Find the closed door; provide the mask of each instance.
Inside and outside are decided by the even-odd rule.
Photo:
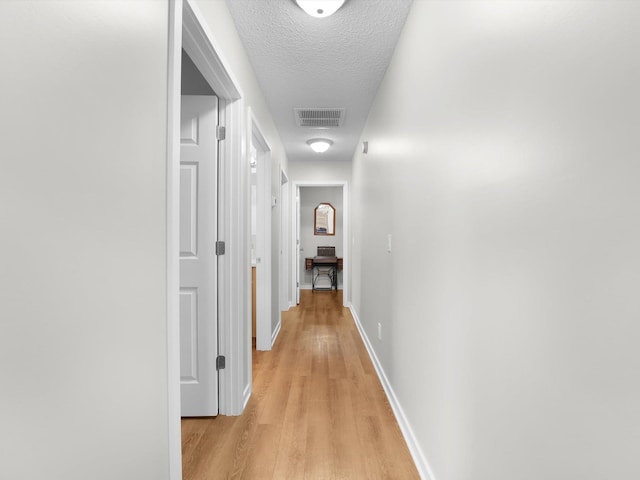
[[[217,234],[217,168],[218,163],[216,129],[218,122],[218,99],[214,96],[182,96],[181,103],[180,209],[180,308],[181,410],[182,416],[214,416],[218,414],[218,374],[216,368],[216,361],[218,349],[217,300],[217,259],[215,249]]]

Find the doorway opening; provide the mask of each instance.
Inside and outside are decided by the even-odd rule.
[[[318,247],[335,247],[336,256],[342,258],[342,271],[338,272],[337,287],[343,290],[343,306],[348,307],[350,302],[349,251],[349,223],[348,182],[344,181],[329,182],[298,181],[294,182],[295,200],[292,210],[295,226],[292,233],[292,243],[295,247],[292,253],[291,287],[292,297],[299,303],[301,289],[311,289],[313,284],[313,270],[308,268],[307,258],[311,259],[318,255]],[[321,203],[331,203],[330,199],[339,207],[336,212],[336,233],[331,236],[318,236],[314,234],[314,209]]]
[[[180,196],[181,184],[184,180],[180,166],[182,56],[184,51],[211,89],[218,97],[218,122],[226,132],[226,138],[218,144],[217,242],[227,242],[226,254],[216,255],[217,269],[215,288],[217,295],[215,308],[218,320],[218,356],[226,357],[226,368],[218,371],[218,413],[224,415],[240,415],[251,393],[251,368],[250,323],[239,320],[248,318],[250,278],[248,268],[249,241],[247,232],[248,216],[245,199],[249,196],[248,185],[242,180],[248,178],[248,163],[239,160],[245,158],[243,140],[246,125],[243,100],[228,68],[218,54],[209,34],[202,14],[192,0],[169,0],[170,13],[169,36],[167,179],[166,189],[167,195],[166,231],[167,241],[166,266],[167,356],[167,398],[169,450],[169,476],[171,480],[178,480],[182,477],[181,408],[181,386],[180,313],[187,305],[180,293],[181,207]]]
[[[250,112],[250,155],[252,167],[251,179],[252,197],[251,213],[253,230],[255,221],[255,236],[252,231],[252,272],[255,267],[255,303],[251,308],[255,307],[255,344],[257,350],[270,350],[279,329],[279,315],[273,315],[273,309],[274,305],[272,299],[273,293],[278,291],[277,285],[273,286],[272,237],[273,213],[275,205],[275,198],[272,194],[272,167],[271,150],[252,112]]]

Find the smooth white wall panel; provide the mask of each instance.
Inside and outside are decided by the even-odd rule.
[[[640,442],[639,325],[640,243],[639,83],[640,79],[640,5],[633,2],[453,2],[416,0],[373,108],[362,140],[369,140],[369,155],[357,154],[354,160],[354,305],[437,480],[631,479],[640,476],[640,461],[635,453]],[[393,252],[386,255],[386,234],[393,234]],[[376,340],[377,322],[382,323],[383,341]]]
[[[303,161],[292,161],[289,165],[289,174],[291,182],[300,181],[328,182],[347,181],[351,181],[352,171],[352,161],[327,161],[320,158],[314,158],[322,155],[310,152],[310,159]]]
[[[0,236],[0,384],[0,479],[168,479],[165,230],[168,8],[166,0],[134,1],[0,2],[1,113]]]

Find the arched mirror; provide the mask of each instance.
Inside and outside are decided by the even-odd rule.
[[[314,209],[314,235],[335,235],[335,208],[329,203],[321,203]]]

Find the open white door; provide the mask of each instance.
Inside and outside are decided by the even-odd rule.
[[[217,169],[218,160],[216,130],[218,122],[218,99],[214,96],[181,96],[180,199],[180,336],[181,416],[214,416],[218,414],[218,374],[216,368],[216,361],[218,349],[217,302],[217,259],[215,249],[217,230]]]

